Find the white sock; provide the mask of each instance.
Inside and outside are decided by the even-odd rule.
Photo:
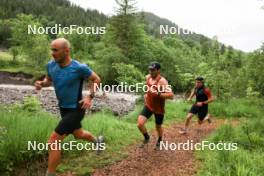
[[[207,115],[204,119],[203,121],[205,121],[209,119],[209,115]]]

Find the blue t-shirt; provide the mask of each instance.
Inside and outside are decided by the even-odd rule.
[[[59,107],[64,108],[77,108],[78,104],[78,103],[82,98],[82,91],[83,81],[88,78],[92,74],[92,70],[85,64],[83,64],[75,60],[71,61],[70,65],[69,65],[65,67],[60,67],[59,64],[52,60],[47,65],[47,73],[48,75],[52,80],[55,90],[56,95],[59,103]]]

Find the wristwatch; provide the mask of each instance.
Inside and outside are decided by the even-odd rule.
[[[92,99],[95,97],[95,94],[93,93],[88,96]]]

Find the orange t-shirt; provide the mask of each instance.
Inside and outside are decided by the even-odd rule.
[[[163,98],[148,91],[145,98],[145,104],[153,113],[158,114],[164,114],[165,112],[165,98]],[[149,91],[151,88],[151,86],[154,90],[158,90],[158,87],[157,87],[159,80],[163,77],[159,76],[156,80],[156,81],[151,84],[150,79],[152,78],[150,77],[148,78],[146,84]]]

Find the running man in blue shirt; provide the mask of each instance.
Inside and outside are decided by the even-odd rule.
[[[72,134],[78,139],[82,139],[96,143],[97,145],[101,142],[100,138],[95,138],[90,132],[86,131],[81,128],[81,122],[85,114],[86,109],[90,108],[97,86],[100,82],[99,76],[94,72],[85,64],[83,64],[71,58],[70,53],[70,44],[65,38],[59,38],[51,42],[52,55],[54,59],[47,64],[47,74],[43,81],[36,81],[35,84],[36,89],[39,90],[43,87],[47,87],[53,84],[58,102],[62,119],[52,133],[48,141],[49,144],[56,143],[63,140],[67,135]],[[60,161],[61,155],[61,150],[53,150],[49,149],[48,167],[46,175],[49,176],[55,176],[56,169]],[[90,95],[88,96],[82,97],[82,93],[83,81],[87,79],[93,82],[90,88]]]

